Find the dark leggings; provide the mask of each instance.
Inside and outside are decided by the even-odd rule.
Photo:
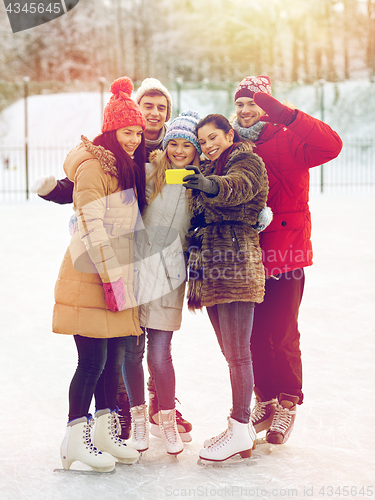
[[[124,357],[125,347],[125,337],[121,337],[105,339],[101,338],[93,338],[76,335],[74,337],[78,353],[78,365],[70,385],[69,392],[69,413],[68,420],[71,421],[80,417],[89,415],[89,410],[93,395],[95,396],[95,411],[107,408],[112,410],[116,408],[116,398],[120,373]]]

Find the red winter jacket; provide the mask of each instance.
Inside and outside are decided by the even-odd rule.
[[[269,192],[267,204],[273,211],[273,221],[260,235],[260,242],[263,253],[263,260],[267,276],[275,275],[303,267],[312,265],[311,224],[311,219],[308,202],[309,198],[309,168],[323,164],[337,157],[342,148],[342,142],[339,136],[326,124],[298,110],[296,118],[289,126],[266,124],[263,128],[258,139],[255,143],[254,152],[262,158],[265,164],[269,180]]]

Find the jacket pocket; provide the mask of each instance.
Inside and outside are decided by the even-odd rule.
[[[171,292],[166,294],[161,297],[161,305],[164,307],[177,309],[182,310],[183,306],[184,297],[185,291],[185,287],[186,283],[185,282],[181,284]]]
[[[273,215],[273,219],[267,228],[264,229],[263,233],[286,230],[303,229],[306,224],[306,216],[304,212],[295,212],[297,213],[275,214]]]

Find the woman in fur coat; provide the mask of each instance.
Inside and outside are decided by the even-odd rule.
[[[128,77],[117,79],[111,86],[112,96],[104,111],[102,133],[91,142],[83,136],[81,144],[70,152],[64,164],[65,174],[74,183],[73,200],[77,223],[70,245],[63,259],[55,289],[55,303],[53,317],[53,329],[55,333],[72,335],[78,351],[78,365],[70,385],[69,394],[69,413],[66,435],[61,446],[61,458],[64,469],[69,469],[72,463],[78,460],[101,472],[109,472],[115,468],[115,459],[129,465],[137,461],[139,453],[119,438],[118,416],[116,412],[116,399],[118,383],[125,350],[125,340],[130,337],[137,339],[142,333],[139,323],[137,305],[133,290],[133,236],[139,213],[146,206],[145,183],[145,162],[146,156],[143,132],[147,126],[138,105],[130,99],[133,86]],[[96,407],[95,420],[89,413],[89,408],[94,394]],[[92,440],[91,429],[95,423],[95,434]]]
[[[175,402],[175,374],[171,354],[171,343],[173,332],[179,329],[181,325],[186,279],[186,267],[184,255],[186,248],[186,238],[190,225],[189,195],[181,184],[166,184],[166,171],[181,169],[191,164],[198,165],[201,151],[194,131],[200,117],[193,111],[186,111],[170,123],[163,142],[164,151],[154,151],[150,156],[151,163],[146,165],[147,179],[146,191],[148,204],[141,215],[146,229],[147,244],[138,237],[137,246],[141,253],[135,274],[140,324],[145,333],[138,339],[134,337],[127,339],[124,366],[124,378],[131,407],[132,423],[132,432],[131,445],[139,451],[145,451],[149,446],[149,423],[145,401],[142,361],[145,348],[145,336],[147,335],[147,353],[148,365],[152,370],[158,404],[158,412],[150,411],[151,433],[163,439],[167,453],[176,455],[182,452],[184,448],[182,440],[190,441],[189,429],[181,429],[177,428]]]
[[[233,404],[226,431],[206,442],[200,453],[200,460],[219,462],[239,453],[244,457],[250,457],[255,435],[253,428],[249,429],[251,395],[253,390],[253,378],[250,348],[250,342],[255,304],[263,301],[265,279],[258,233],[256,229],[258,214],[265,206],[268,193],[268,183],[266,170],[262,161],[247,144],[241,142],[226,118],[221,115],[209,115],[197,125],[197,133],[202,152],[211,161],[201,166],[202,172],[196,167],[190,167],[195,173],[186,177],[184,187],[194,189],[190,207],[193,214],[189,252],[189,274],[188,305],[191,310],[206,308],[222,351],[229,365]]]

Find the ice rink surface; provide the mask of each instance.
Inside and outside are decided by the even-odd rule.
[[[151,437],[150,448],[135,466],[117,466],[115,474],[104,476],[87,476],[52,472],[60,466],[59,447],[65,432],[68,406],[67,397],[68,387],[76,365],[76,352],[72,338],[51,333],[53,290],[59,267],[69,241],[68,220],[72,212],[72,206],[59,206],[39,200],[33,194],[30,202],[0,203],[1,251],[1,331],[1,341],[0,486],[1,500],[59,500],[118,499],[145,500],[190,498],[236,498],[361,499],[375,497],[375,306],[375,195],[321,195],[312,197],[314,265],[306,270],[306,286],[300,314],[301,347],[303,356],[305,403],[298,408],[295,428],[287,444],[270,454],[267,444],[257,447],[248,466],[243,464],[226,467],[203,467],[196,464],[203,440],[224,430],[231,405],[228,369],[221,353],[206,313],[193,314],[185,310],[182,329],[173,336],[173,354],[177,380],[178,409],[193,423],[192,440],[177,460],[167,455],[160,440]]]

